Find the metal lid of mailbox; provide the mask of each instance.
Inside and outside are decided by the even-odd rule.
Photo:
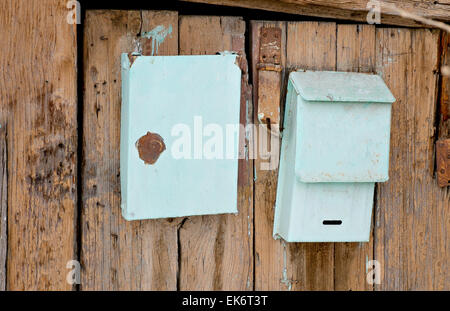
[[[332,102],[391,103],[395,102],[395,98],[390,91],[380,76],[372,74],[340,72],[322,71],[299,71],[291,73],[290,77],[296,90],[304,100],[314,102]]]

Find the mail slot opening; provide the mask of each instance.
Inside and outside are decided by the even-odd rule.
[[[323,223],[323,225],[341,225],[342,223],[342,221],[340,220],[324,220]]]

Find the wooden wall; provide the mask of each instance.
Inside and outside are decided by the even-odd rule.
[[[36,289],[72,289],[65,281],[67,272],[66,263],[76,257],[77,177],[77,58],[76,25],[68,24],[66,18],[68,11],[65,6],[66,1],[40,0],[25,1],[5,0],[0,2],[0,43],[2,50],[0,57],[0,124],[6,129],[7,167],[7,198],[2,195],[2,201],[7,200],[7,215],[2,214],[2,218],[7,216],[7,230],[2,230],[8,239],[7,252],[6,287],[11,290]]]
[[[367,12],[374,6],[367,0],[267,0],[180,0],[187,2],[205,3],[208,4],[256,9],[272,12],[280,12],[299,15],[333,19],[358,21],[364,24],[367,20]],[[412,27],[421,27],[424,25],[410,18],[406,18],[399,13],[398,9],[403,10],[421,17],[448,22],[450,19],[450,11],[448,0],[435,1],[431,0],[384,0],[383,2],[389,6],[381,5],[380,15],[382,24],[387,25],[398,25]],[[388,5],[394,4],[393,8]]]
[[[3,0],[0,4],[0,44],[5,47],[0,55],[0,261],[0,289],[19,290],[77,289],[66,282],[68,260],[79,260],[82,266],[80,290],[415,290],[450,290],[449,258],[450,202],[449,188],[437,188],[434,169],[434,144],[441,117],[438,105],[449,88],[439,90],[448,80],[438,78],[442,55],[447,49],[439,30],[377,27],[366,25],[348,25],[329,22],[273,22],[253,21],[247,24],[240,17],[179,16],[177,12],[161,11],[87,11],[84,27],[83,68],[82,100],[77,99],[77,53],[76,26],[66,23],[67,11],[65,0],[23,1]],[[120,53],[141,50],[145,54],[151,53],[151,43],[140,35],[159,25],[172,26],[173,31],[158,49],[158,55],[214,54],[219,51],[232,50],[240,52],[242,70],[241,123],[252,123],[259,90],[256,68],[260,27],[280,27],[282,35],[282,95],[289,70],[300,68],[378,73],[383,77],[397,99],[393,107],[389,182],[377,185],[372,236],[370,243],[286,243],[272,239],[273,210],[277,183],[277,171],[261,171],[259,161],[241,160],[239,168],[239,215],[193,217],[152,221],[125,222],[120,213],[120,179],[119,156],[121,86],[120,75]],[[366,263],[374,258],[380,262],[382,274],[381,284],[373,286],[366,282]],[[253,91],[249,83],[248,72],[252,72]],[[245,55],[246,39],[250,47]]]

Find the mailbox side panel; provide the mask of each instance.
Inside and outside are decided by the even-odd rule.
[[[127,54],[125,53],[121,55],[121,61],[122,91],[121,118],[120,160],[120,164],[121,172],[120,176],[121,182],[121,202],[122,216],[129,221],[129,217],[127,212],[128,200],[128,157],[129,151],[127,146],[129,142],[129,125],[130,127],[129,118],[129,104],[129,79],[130,61]]]
[[[296,123],[297,107],[297,101],[298,95],[291,82],[289,80],[288,88],[284,121],[284,129],[282,140],[280,159],[279,173],[277,193],[275,208],[274,227],[273,233],[274,237],[280,236],[287,240],[288,237],[292,204],[292,197],[295,180],[295,173],[294,169],[295,163],[296,139],[297,127]]]

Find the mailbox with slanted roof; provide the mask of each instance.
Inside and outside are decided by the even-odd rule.
[[[339,72],[298,71],[290,74],[286,104],[282,142],[276,205],[275,210],[274,237],[280,237],[289,242],[345,242],[368,241],[370,230],[375,183],[388,181],[391,107],[395,99],[379,75]]]

